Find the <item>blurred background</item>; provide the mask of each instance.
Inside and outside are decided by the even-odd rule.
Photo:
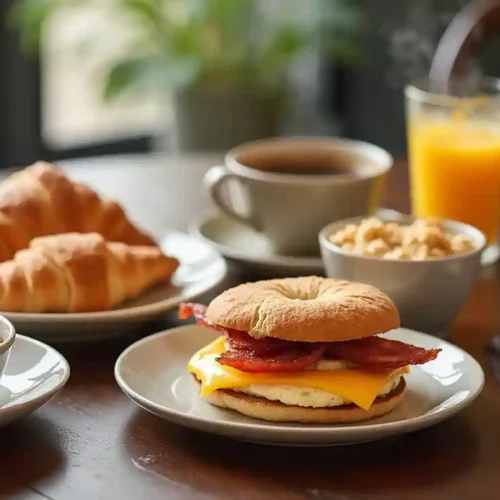
[[[0,86],[0,167],[22,166],[40,158],[50,160],[95,155],[168,150],[185,151],[224,150],[240,142],[265,136],[285,134],[316,135],[338,135],[374,142],[399,156],[405,153],[403,84],[427,73],[437,41],[453,16],[466,4],[465,0],[60,0],[3,0],[0,7],[3,22],[0,28],[1,73]],[[500,77],[498,42],[486,46],[480,58],[485,73]]]

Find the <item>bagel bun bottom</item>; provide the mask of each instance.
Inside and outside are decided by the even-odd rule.
[[[226,389],[217,390],[205,398],[215,406],[233,410],[253,418],[273,422],[291,422],[309,424],[330,424],[351,423],[364,421],[387,414],[399,404],[405,395],[406,384],[403,377],[398,386],[385,396],[376,399],[368,411],[353,404],[344,406],[325,408],[311,408],[295,406],[289,406],[282,403]],[[196,384],[200,387],[200,383],[194,378]]]

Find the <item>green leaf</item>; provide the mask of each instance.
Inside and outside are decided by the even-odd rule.
[[[114,100],[126,93],[141,91],[160,91],[169,89],[173,90],[193,84],[197,79],[201,71],[201,62],[194,58],[186,58],[170,59],[146,56],[141,58],[128,58],[118,61],[107,74],[103,91],[103,98],[110,101]]]
[[[148,0],[126,0],[124,8],[145,20],[149,22],[153,22],[155,25],[161,18],[161,12],[159,2]]]
[[[321,32],[321,45],[325,53],[329,55],[334,59],[347,65],[352,66],[358,63],[362,56],[362,50],[361,37],[363,32],[367,26],[367,20],[364,11],[358,2],[353,2],[350,0],[325,0],[324,4],[325,8],[319,25]]]
[[[297,28],[290,26],[283,27],[277,31],[272,44],[272,50],[281,55],[287,57],[294,55],[301,50],[304,45],[305,41],[304,33]]]
[[[196,29],[190,24],[185,25],[171,26],[170,29],[169,45],[167,49],[167,52],[170,56],[175,57],[189,56],[189,55],[200,51],[200,47],[201,43],[200,36]]]
[[[123,11],[130,16],[135,23],[138,32],[141,32],[145,38],[150,40],[157,50],[164,51],[170,45],[169,34],[171,20],[164,17],[162,7],[164,1],[152,0],[121,0],[123,3]],[[115,8],[119,12],[120,8]]]
[[[190,15],[199,20],[216,22],[220,24],[228,22],[232,24],[236,23],[243,18],[248,19],[251,12],[255,7],[255,0],[186,0],[187,7]]]
[[[31,52],[35,52],[40,46],[44,28],[50,17],[57,12],[65,8],[79,7],[83,6],[81,0],[17,0],[7,14],[7,23],[12,27],[19,30],[21,41],[23,48]],[[87,5],[94,0],[87,0]]]
[[[30,51],[34,51],[39,47],[43,29],[48,18],[54,12],[58,5],[58,0],[22,0],[15,3],[8,14],[8,23],[12,26],[20,30],[21,42],[23,47]]]
[[[143,59],[125,59],[116,63],[109,71],[106,78],[103,94],[104,100],[114,100],[139,83],[143,75],[145,65]]]
[[[358,57],[360,46],[357,39],[362,28],[360,2],[356,0],[311,0],[291,3],[285,0],[279,9],[261,9],[257,0],[17,0],[11,15],[11,21],[20,31],[24,45],[32,50],[38,48],[45,24],[52,14],[67,7],[87,9],[96,5],[116,15],[117,24],[125,19],[130,25],[127,44],[123,51],[128,56],[107,64],[106,83],[103,91],[106,99],[114,99],[127,91],[168,87],[174,89],[202,81],[220,86],[264,84],[277,81],[284,75],[293,59],[306,49],[319,48],[330,51],[333,57],[353,61]],[[89,56],[101,50],[99,35],[88,30],[78,45],[78,54]],[[319,1],[323,7],[318,10]]]
[[[259,67],[264,67],[266,71],[278,76],[279,77],[285,71],[291,59],[294,57],[306,47],[307,43],[305,35],[301,30],[293,26],[283,26],[278,28],[275,34],[267,44],[263,48],[258,63]]]

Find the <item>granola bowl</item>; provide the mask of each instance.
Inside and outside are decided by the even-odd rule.
[[[486,245],[485,236],[475,227],[455,221],[445,220],[420,225],[422,221],[409,216],[401,216],[394,219],[377,220],[360,217],[334,222],[323,228],[319,234],[319,243],[327,277],[367,283],[375,286],[389,295],[395,303],[400,313],[402,326],[443,337],[469,296],[479,271],[481,254]]]

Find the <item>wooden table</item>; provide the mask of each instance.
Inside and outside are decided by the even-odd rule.
[[[67,386],[56,399],[31,416],[0,431],[0,497],[12,499],[94,500],[177,499],[331,499],[339,500],[418,499],[500,499],[500,385],[495,379],[484,348],[499,327],[500,287],[500,266],[483,270],[470,299],[452,329],[451,340],[473,354],[486,370],[486,387],[474,404],[456,417],[438,426],[398,439],[371,444],[335,449],[279,448],[239,443],[185,429],[166,422],[139,409],[120,392],[113,378],[113,367],[118,354],[134,339],[153,332],[146,329],[120,340],[91,345],[57,346],[71,364],[72,374]],[[165,227],[185,228],[192,217],[210,205],[201,190],[201,179],[206,168],[218,159],[199,157],[176,159],[130,157],[82,161],[68,166],[75,177],[89,182],[102,192],[120,198],[137,221],[159,235]],[[405,164],[399,164],[392,175],[388,192],[388,206],[405,210],[408,206]]]

